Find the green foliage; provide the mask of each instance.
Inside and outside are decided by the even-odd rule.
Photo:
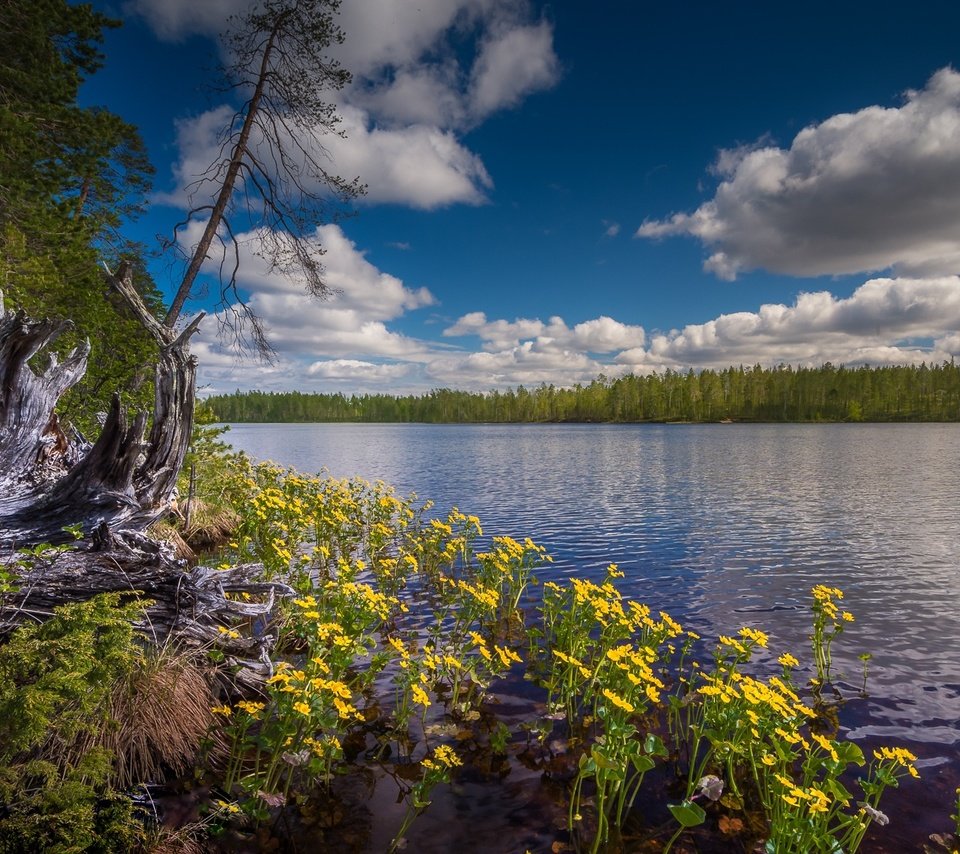
[[[432,423],[519,422],[715,422],[728,419],[745,421],[960,421],[960,366],[947,362],[937,365],[866,367],[847,369],[826,364],[819,368],[730,368],[726,370],[629,376],[612,381],[600,377],[589,385],[564,389],[543,385],[531,391],[525,388],[484,394],[442,389],[420,396],[362,395],[248,392],[214,396],[205,401],[224,422],[425,422]]]
[[[76,852],[116,852],[136,850],[143,836],[142,828],[134,815],[132,802],[125,794],[111,791],[106,783],[112,757],[104,750],[91,750],[73,767],[62,770],[50,762],[37,761],[0,770],[0,803],[7,805],[6,813],[0,821],[0,853],[5,854],[33,854],[40,852],[55,854],[72,854]]]
[[[119,605],[120,594],[104,594],[88,601],[56,608],[54,616],[43,624],[20,627],[0,650],[0,852],[130,851],[139,832],[128,798],[111,790],[109,780],[114,757],[103,748],[71,749],[79,736],[109,725],[108,702],[116,682],[131,670],[139,654],[131,623],[142,613],[141,605]]]
[[[58,607],[54,617],[40,625],[29,625],[18,629],[0,650],[0,760],[9,760],[40,745],[52,730],[61,739],[71,739],[83,729],[98,726],[103,722],[106,700],[116,679],[130,668],[136,655],[131,623],[141,612],[141,605],[119,606],[119,594],[104,594],[85,602]]]
[[[62,400],[63,414],[85,432],[94,431],[97,412],[105,411],[114,392],[123,392],[128,402],[141,407],[151,401],[150,380],[155,353],[152,341],[118,298],[108,293],[100,261],[115,265],[120,256],[136,258],[136,280],[148,305],[159,306],[159,293],[143,269],[142,251],[119,238],[118,226],[140,210],[153,172],[136,129],[104,109],[80,107],[76,101],[82,81],[100,67],[103,29],[118,25],[86,5],[71,5],[62,0],[13,1],[0,4],[0,140],[0,255],[5,273],[3,287],[8,304],[34,316],[68,318],[75,326],[54,345],[57,353],[64,354],[87,337],[95,342],[85,378]]]
[[[916,757],[903,747],[880,746],[870,757],[837,730],[836,709],[823,702],[822,686],[829,669],[831,644],[854,617],[837,606],[841,591],[820,585],[813,589],[813,653],[810,701],[801,698],[794,675],[801,662],[790,653],[779,655],[780,675],[753,676],[771,665],[767,633],[748,626],[716,640],[712,667],[693,660],[710,650],[698,635],[618,589],[624,573],[612,563],[601,582],[572,576],[544,583],[541,607],[519,608],[534,569],[549,559],[532,541],[484,535],[479,519],[454,509],[445,519],[429,518],[380,483],[308,477],[270,464],[251,466],[239,478],[241,524],[217,568],[252,559],[264,562],[266,576],[290,582],[301,594],[283,603],[274,674],[257,701],[214,706],[231,749],[222,791],[234,801],[214,802],[222,821],[239,812],[264,822],[276,808],[302,802],[335,774],[368,771],[372,763],[396,781],[406,810],[391,846],[399,848],[411,823],[429,804],[433,788],[455,778],[462,760],[443,740],[451,736],[480,746],[477,728],[488,733],[489,751],[504,752],[512,734],[489,701],[495,681],[515,667],[543,690],[543,716],[521,725],[540,734],[546,762],[568,777],[568,826],[575,848],[599,852],[637,813],[654,768],[687,785],[667,807],[675,820],[661,829],[667,850],[689,830],[719,819],[751,836],[742,842],[779,852],[856,851],[870,822],[884,823],[879,800],[905,776],[917,777]],[[240,621],[220,631],[235,640],[251,626]],[[537,756],[528,741],[527,760]]]
[[[0,224],[15,225],[43,245],[54,246],[57,240],[87,231],[88,236],[98,236],[139,207],[152,172],[136,130],[105,109],[79,107],[77,99],[82,81],[102,65],[103,30],[119,24],[92,9],[90,5],[72,5],[62,0],[13,1],[0,4],[0,136],[6,141],[0,150]]]

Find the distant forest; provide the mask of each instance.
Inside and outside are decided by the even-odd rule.
[[[733,368],[682,373],[669,371],[648,376],[627,376],[613,381],[602,376],[589,384],[566,388],[547,386],[481,393],[441,389],[417,396],[320,394],[295,392],[239,392],[207,398],[208,415],[225,422],[426,422],[430,423],[515,422],[714,422],[723,420],[784,422],[832,421],[960,421],[960,366],[946,362],[936,365],[845,368],[826,364],[818,368]]]

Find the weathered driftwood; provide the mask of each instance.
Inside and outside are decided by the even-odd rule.
[[[275,639],[265,626],[277,595],[293,595],[294,591],[282,582],[261,582],[263,567],[259,564],[241,564],[223,571],[201,566],[188,569],[184,562],[175,558],[170,547],[132,531],[111,531],[105,523],[95,530],[89,542],[61,550],[51,550],[36,557],[23,559],[15,569],[19,590],[7,596],[0,611],[0,636],[27,622],[49,619],[55,607],[72,602],[84,601],[99,593],[120,592],[150,603],[138,628],[159,644],[172,638],[182,645],[220,649],[237,664],[262,675],[269,667],[268,653]],[[229,628],[238,622],[252,620],[256,630],[232,638]]]
[[[185,645],[220,648],[232,663],[242,665],[237,680],[256,683],[270,667],[268,651],[274,639],[262,629],[276,596],[294,593],[283,583],[261,583],[262,565],[244,564],[222,572],[200,567],[189,569],[169,548],[139,533],[167,511],[192,431],[196,361],[189,353],[189,340],[200,320],[199,316],[178,334],[158,322],[143,304],[132,283],[130,267],[124,264],[108,278],[158,344],[154,413],[149,435],[145,436],[147,417],[141,412],[130,422],[116,397],[95,444],[64,435],[54,409],[61,395],[84,375],[90,344],[76,349],[61,364],[51,355],[44,370],[36,371],[29,363],[69,325],[66,321],[30,320],[21,312],[5,312],[0,296],[0,564],[7,563],[18,589],[0,601],[0,637],[27,621],[43,621],[60,605],[86,600],[100,593],[119,591],[151,601],[140,629],[160,643],[172,638]],[[72,542],[78,528],[85,537],[79,544],[30,556],[15,551],[31,546]],[[241,618],[252,619],[258,631],[239,634],[227,629]]]
[[[52,354],[45,370],[38,374],[27,363],[70,325],[67,321],[30,320],[21,312],[7,312],[0,297],[0,516],[10,515],[8,509],[22,499],[18,493],[36,491],[41,483],[63,473],[67,465],[77,462],[69,442],[65,446],[59,426],[53,414],[55,405],[64,392],[84,375],[90,345],[74,350],[61,365]]]
[[[30,321],[22,313],[2,312],[0,326],[0,548],[67,542],[73,537],[63,528],[78,525],[88,534],[103,520],[113,527],[141,530],[167,512],[171,495],[190,440],[193,420],[196,359],[189,354],[189,340],[203,315],[198,316],[179,335],[158,322],[145,307],[133,285],[130,266],[124,263],[110,281],[158,343],[154,416],[149,436],[145,437],[146,413],[139,413],[130,424],[116,397],[98,439],[91,447],[67,438],[59,429],[54,408],[60,396],[84,375],[89,345],[76,350],[60,365],[52,356],[46,369],[38,374],[27,363],[66,328],[68,323],[48,320]]]

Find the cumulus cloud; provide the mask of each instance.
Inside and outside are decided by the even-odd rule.
[[[365,361],[350,359],[340,359],[314,362],[307,369],[307,376],[344,381],[389,381],[404,377],[410,373],[412,365],[408,364],[377,364]]]
[[[537,319],[498,320],[488,321],[484,312],[473,312],[461,317],[456,323],[444,330],[443,335],[447,337],[469,335],[475,335],[481,338],[484,350],[492,352],[518,347],[523,340],[532,339],[539,348],[549,347],[555,349],[569,348],[586,353],[607,353],[624,348],[642,346],[645,338],[643,327],[626,325],[605,316],[579,323],[570,329],[561,317],[552,317],[545,323]]]
[[[818,365],[828,361],[847,364],[911,363],[949,358],[958,347],[956,329],[960,328],[960,278],[953,276],[934,279],[875,279],[867,281],[848,298],[839,299],[827,292],[801,294],[792,306],[766,303],[757,311],[726,314],[702,324],[689,324],[679,331],[651,336],[648,347],[626,349],[615,357],[618,364],[649,368],[722,367],[737,363],[771,365],[780,363]],[[919,346],[916,341],[932,341],[929,345]]]
[[[815,366],[827,361],[845,365],[937,362],[960,355],[960,277],[950,276],[933,279],[881,278],[866,281],[847,299],[825,292],[799,294],[793,305],[765,304],[754,312],[731,313],[678,330],[649,334],[604,316],[569,327],[560,319],[489,320],[481,311],[466,314],[444,332],[450,336],[480,336],[482,352],[437,355],[426,361],[425,375],[439,383],[479,389],[546,382],[564,386],[592,381],[601,372],[612,378],[630,373],[727,367],[732,364],[775,366],[780,363]]]
[[[201,383],[220,390],[242,387],[280,388],[313,387],[316,379],[336,379],[352,368],[356,377],[367,382],[381,382],[405,376],[409,365],[424,363],[437,348],[392,329],[391,324],[407,313],[434,304],[434,298],[427,288],[408,288],[400,279],[376,268],[336,224],[319,227],[311,239],[322,248],[326,282],[334,292],[332,298],[321,302],[306,295],[298,283],[269,269],[268,263],[257,255],[257,234],[238,235],[236,248],[241,258],[237,286],[246,296],[250,309],[260,318],[277,355],[276,365],[264,366],[241,353],[232,341],[217,336],[221,324],[230,320],[233,313],[229,307],[204,322],[193,344],[201,365]],[[374,364],[378,370],[364,369],[363,364]]]
[[[444,330],[449,346],[408,337],[392,328],[395,321],[430,298],[372,266],[345,237],[327,233],[328,262],[343,290],[337,298],[323,304],[311,301],[282,281],[271,284],[258,279],[245,282],[256,289],[250,299],[280,345],[278,364],[265,367],[236,361],[235,355],[215,341],[212,327],[203,327],[195,348],[201,360],[201,377],[210,390],[258,388],[375,391],[422,393],[441,385],[479,391],[544,383],[566,386],[593,381],[601,373],[614,378],[625,374],[749,365],[890,364],[937,362],[960,355],[960,277],[870,279],[844,299],[825,292],[801,293],[792,305],[766,304],[751,312],[736,312],[667,332],[648,332],[605,316],[569,325],[561,318],[490,319],[482,312],[469,312]],[[388,297],[380,308],[367,298],[378,281]]]
[[[723,178],[713,198],[691,213],[677,213],[668,219],[646,221],[635,234],[646,239],[686,234],[698,238],[712,251],[703,268],[729,281],[741,272],[759,268],[800,277],[894,269],[898,275],[937,275],[957,271],[960,263],[960,74],[949,67],[936,72],[922,90],[907,92],[902,106],[891,108],[871,106],[854,113],[840,114],[800,131],[787,149],[763,143],[720,153],[715,169]]]
[[[456,203],[481,204],[486,201],[485,190],[492,188],[492,181],[481,160],[457,141],[455,133],[424,125],[385,129],[373,126],[367,112],[354,107],[340,110],[345,138],[335,135],[323,136],[307,145],[316,149],[319,161],[329,159],[331,168],[348,177],[361,176],[368,187],[365,202],[398,203],[421,209],[432,209]],[[234,114],[234,108],[224,105],[177,122],[177,139],[180,155],[174,166],[174,191],[155,194],[155,200],[180,207],[207,202],[220,185],[206,177],[211,165],[222,159],[222,131]],[[285,138],[285,149],[294,156],[299,152],[297,143]],[[300,178],[307,188],[321,194],[324,188],[319,184],[312,185]]]
[[[424,0],[415,4],[388,0],[366,0],[341,6],[340,23],[347,36],[344,44],[331,46],[331,53],[355,75],[352,84],[336,96],[346,139],[326,134],[321,141],[331,158],[331,172],[349,178],[358,176],[368,187],[365,203],[398,203],[426,210],[456,204],[482,204],[493,183],[481,159],[464,145],[458,136],[495,112],[515,106],[530,94],[554,86],[560,76],[560,64],[553,47],[553,26],[546,20],[532,21],[529,3],[506,0]],[[249,9],[250,0],[215,0],[206,4],[179,0],[130,0],[126,9],[145,18],[161,38],[174,39],[197,33],[214,36],[223,29],[226,16]],[[179,131],[180,158],[175,170],[176,185],[181,187],[219,158],[218,132],[234,112],[221,106],[181,124]],[[171,203],[184,203],[180,189],[161,198]]]
[[[510,387],[518,385],[538,385],[546,382],[564,386],[590,382],[603,372],[614,375],[629,372],[623,366],[606,365],[581,352],[541,345],[528,340],[515,348],[499,352],[476,352],[463,355],[439,355],[426,364],[426,376],[436,384],[451,385],[461,388],[485,390],[496,387]]]
[[[476,121],[502,108],[516,106],[527,94],[553,86],[559,77],[559,61],[552,49],[553,32],[551,26],[546,20],[532,25],[512,27],[484,41],[471,73],[469,92],[470,113]]]
[[[493,183],[480,158],[461,145],[453,132],[422,124],[396,128],[380,128],[372,124],[370,115],[354,106],[341,109],[345,138],[334,136],[325,141],[333,166],[343,175],[360,176],[368,188],[364,201],[406,204],[416,208],[431,209],[457,203],[480,204],[487,200],[485,192]]]

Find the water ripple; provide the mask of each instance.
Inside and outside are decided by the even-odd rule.
[[[235,425],[227,439],[255,456],[314,471],[382,480],[435,501],[441,515],[454,505],[481,518],[487,532],[534,538],[556,558],[549,573],[600,576],[611,561],[627,571],[626,593],[716,632],[746,620],[771,634],[778,649],[804,650],[809,632],[809,588],[820,581],[842,587],[857,618],[836,650],[837,667],[855,684],[863,667],[856,654],[871,651],[870,689],[875,701],[857,733],[909,734],[910,740],[939,744],[960,743],[960,620],[954,604],[960,599],[960,519],[955,498],[960,494],[960,469],[954,464],[960,433],[958,425],[628,425]]]

